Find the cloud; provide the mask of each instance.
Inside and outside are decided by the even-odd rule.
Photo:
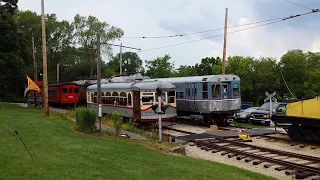
[[[229,8],[228,18],[228,26],[239,25],[279,17],[292,15],[306,12],[307,10],[280,1],[260,0],[242,0],[240,4],[238,0],[228,0],[224,1],[214,0],[203,0],[199,1],[191,0],[164,0],[160,1],[154,0],[93,0],[89,1],[79,0],[70,0],[66,1],[58,0],[53,1],[45,1],[45,13],[55,13],[59,19],[65,19],[71,21],[77,13],[85,16],[92,15],[124,30],[126,37],[133,36],[153,36],[178,34],[213,29],[222,28],[224,24],[225,7]],[[262,56],[275,57],[279,58],[290,49],[297,49],[319,51],[320,41],[317,30],[320,26],[318,22],[319,13],[297,18],[279,23],[235,33],[227,34],[227,56],[235,55],[261,57]],[[177,46],[150,51],[141,52],[139,55],[143,60],[150,60],[156,57],[169,54],[177,67],[181,65],[192,65],[200,62],[202,58],[207,56],[222,57],[223,41],[223,36],[213,38]],[[144,50],[159,47],[205,38],[216,35],[223,34],[223,30],[213,32],[173,38],[163,39],[137,39],[123,38],[124,45],[138,47]],[[40,13],[40,2],[37,0],[28,0],[23,1],[19,1],[19,8],[25,10],[31,10]],[[305,5],[316,7],[320,5],[317,0],[311,0]],[[246,27],[232,28],[228,29],[228,33],[250,27]],[[118,53],[120,48],[114,47],[114,53]],[[133,51],[135,50],[124,49],[124,51]],[[299,1],[300,4],[304,4],[304,1]],[[117,41],[113,43],[121,43]]]

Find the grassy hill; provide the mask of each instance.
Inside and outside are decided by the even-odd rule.
[[[103,137],[78,133],[72,129],[72,123],[64,118],[59,114],[52,112],[49,118],[44,118],[43,111],[38,109],[18,107],[19,106],[5,104],[6,110],[5,112],[1,106],[0,115],[0,179],[149,179],[247,179],[273,179],[265,176],[244,170],[213,162],[171,155],[151,150],[132,140],[116,139],[107,136]],[[28,153],[14,133],[12,128],[7,120],[7,115],[13,122],[25,142],[34,156],[37,166],[34,165]]]

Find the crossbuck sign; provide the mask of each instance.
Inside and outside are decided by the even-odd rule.
[[[277,100],[274,96],[276,95],[276,92],[274,92],[271,94],[270,94],[267,92],[265,92],[266,97],[267,96],[264,100],[264,102],[266,102],[270,100],[270,99],[275,102],[277,102]]]

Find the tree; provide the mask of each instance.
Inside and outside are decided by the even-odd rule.
[[[278,93],[276,94],[281,94],[280,89],[280,78],[277,67],[276,59],[274,58],[267,58],[261,57],[261,58],[254,61],[253,64],[254,70],[252,76],[251,74],[251,79],[254,86],[254,91],[251,92],[252,101],[255,100],[256,104],[260,104],[264,102],[261,101],[265,98],[265,91],[267,91],[271,93],[275,91]]]
[[[197,76],[197,72],[194,66],[185,66],[181,65],[177,70],[179,71],[175,74],[175,76],[180,77],[193,76]]]
[[[15,17],[17,6],[18,0],[0,0],[0,22],[1,20],[0,27],[1,31],[0,36],[0,91],[0,97],[6,97],[14,92],[11,91],[14,89],[16,90],[16,94],[18,97],[19,92],[22,88],[20,82],[21,82],[25,72],[24,69],[24,62],[21,57],[25,52],[25,46],[26,42],[21,37],[21,33],[19,32],[19,28],[16,22]]]
[[[226,65],[226,74],[234,74],[240,77],[241,81],[241,89],[242,97],[241,97],[243,101],[248,101],[252,100],[252,93],[254,89],[254,84],[252,80],[254,79],[254,72],[255,74],[254,67],[254,58],[250,57],[232,56],[234,57],[228,57],[228,59]]]
[[[305,82],[309,79],[309,74],[306,68],[308,64],[306,57],[302,50],[291,50],[284,54],[281,58],[281,59],[279,63],[280,69],[282,73],[283,76],[281,86],[282,91],[287,93],[289,97],[293,97],[289,91],[290,88],[290,90],[293,94],[295,96],[299,98],[297,99],[306,98],[306,89],[309,88]],[[285,82],[288,85],[289,89],[286,87]]]
[[[126,53],[122,53],[122,72],[125,73],[141,73],[145,70],[144,69],[142,65],[143,63],[137,53],[129,52],[124,52]],[[108,69],[110,65],[111,69],[116,73],[114,74],[119,74],[120,72],[120,53],[119,53],[115,56],[114,56],[112,60],[107,63]]]
[[[96,36],[98,32],[100,33],[101,41],[101,50],[105,53],[109,54],[110,58],[111,57],[112,49],[111,47],[107,45],[108,42],[119,38],[125,33],[119,28],[112,26],[111,26],[105,22],[100,22],[97,17],[91,16],[85,17],[78,14],[74,17],[74,21],[72,24],[75,30],[74,33],[75,40],[75,44],[79,45],[84,48],[83,49],[86,54],[86,56],[84,56],[84,59],[89,62],[90,66],[90,76],[93,76],[93,71],[96,54]]]
[[[164,78],[173,76],[174,72],[174,63],[169,62],[171,58],[168,54],[163,57],[158,57],[155,59],[150,61],[146,61],[146,66],[147,68],[146,75],[152,78],[159,78],[163,77]]]
[[[219,57],[216,58],[212,57],[207,57],[202,59],[200,64],[197,63],[195,66],[196,71],[199,76],[206,75],[212,75],[213,73],[213,69],[214,67],[219,65],[219,61],[221,61]],[[220,72],[219,74],[221,74]]]

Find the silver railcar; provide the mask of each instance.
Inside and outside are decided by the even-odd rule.
[[[155,81],[143,82],[131,82],[115,83],[101,84],[102,98],[102,114],[111,114],[115,111],[119,113],[119,115],[129,118],[133,118],[139,122],[144,126],[149,126],[153,123],[158,122],[158,115],[154,108],[158,103],[158,97],[156,91],[158,87],[162,90],[163,105],[167,107],[164,114],[161,114],[163,122],[174,122],[177,115],[176,110],[176,97],[175,86],[172,84],[167,82]],[[93,109],[94,111],[98,111],[97,96],[97,85],[95,84],[87,87],[87,107]]]
[[[144,80],[145,82],[157,80],[159,81],[171,83],[176,87],[177,109],[178,116],[191,115],[191,118],[203,120],[202,122],[212,124],[224,125],[229,123],[233,114],[240,111],[241,107],[240,77],[230,74],[226,75],[212,75],[198,76],[180,77],[168,78],[146,79]]]

